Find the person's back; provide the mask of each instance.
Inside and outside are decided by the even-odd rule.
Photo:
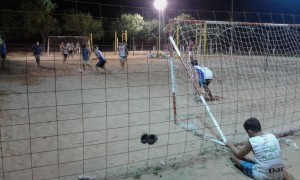
[[[281,152],[278,140],[273,134],[264,134],[261,129],[261,124],[257,119],[252,117],[246,120],[243,126],[245,130],[249,137],[249,139],[242,148],[236,148],[232,140],[227,140],[226,145],[231,149],[233,153],[230,158],[246,175],[253,178],[257,180],[289,180],[288,173],[285,171],[283,163],[281,159]],[[254,155],[254,162],[246,159],[245,156],[252,151]]]
[[[281,160],[281,152],[279,144],[277,138],[272,134],[263,134],[263,135],[251,137],[249,140],[250,144],[251,144],[253,153],[255,158],[255,164],[252,169],[253,175],[255,179],[277,179],[282,180],[284,176],[284,172],[283,170],[284,166]]]
[[[194,66],[194,68],[197,73],[199,79],[204,82],[205,80],[209,79],[213,79],[213,74],[211,70],[207,67],[201,66]]]

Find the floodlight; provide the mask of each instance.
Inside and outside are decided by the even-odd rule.
[[[155,0],[154,5],[155,8],[159,10],[163,10],[166,6],[167,5],[167,1],[165,0]]]

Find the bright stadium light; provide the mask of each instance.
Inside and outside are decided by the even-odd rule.
[[[159,10],[163,10],[166,6],[167,5],[167,1],[165,0],[155,0],[154,5],[155,8]]]
[[[160,33],[161,29],[160,31],[161,27],[161,15],[163,11],[167,4],[167,1],[165,0],[155,0],[154,2],[154,6],[157,10],[158,8],[159,16],[159,31],[158,46],[157,57],[159,57],[160,47]]]

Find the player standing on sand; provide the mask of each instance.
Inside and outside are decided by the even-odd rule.
[[[89,58],[91,54],[90,50],[87,48],[85,44],[84,44],[81,51],[82,55],[82,59],[83,69],[85,72],[85,65],[90,66],[88,67],[92,68],[89,61]]]
[[[78,41],[75,46],[76,48],[75,54],[76,52],[76,54],[80,54],[80,43]]]
[[[63,42],[62,41],[60,45],[59,46],[60,52],[63,56],[63,52],[64,46],[65,46]]]
[[[100,68],[104,70],[105,71],[104,74],[110,73],[108,74],[112,73],[111,72],[105,68],[105,65],[107,61],[106,60],[103,54],[99,49],[97,45],[95,48],[95,54],[97,57],[99,61],[96,65],[97,74],[98,72],[99,74],[99,69],[97,68]]]
[[[68,48],[65,44],[63,47],[63,52],[62,50],[63,54],[63,58],[64,58],[63,62],[64,64],[67,59],[69,52]]]
[[[125,64],[125,60],[127,63],[127,58],[128,52],[127,48],[125,44],[125,42],[121,43],[119,43],[118,50],[119,51],[120,63],[123,71]]]
[[[33,45],[33,50],[37,65],[38,65],[39,68],[40,66],[40,58],[42,51],[39,43],[38,40],[34,46]]]

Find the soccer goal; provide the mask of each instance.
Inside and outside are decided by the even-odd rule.
[[[227,135],[242,140],[245,134],[242,125],[246,119],[253,116],[260,119],[265,131],[280,134],[291,132],[300,128],[299,121],[299,113],[296,109],[300,107],[297,98],[299,94],[299,77],[300,45],[300,25],[261,23],[230,22],[187,20],[170,20],[168,26],[171,49],[170,68],[170,73],[172,85],[173,107],[174,123],[197,136],[214,141],[219,144],[224,145]],[[193,67],[196,63],[210,68],[214,74],[213,80],[209,86],[214,96],[216,97],[214,101],[206,101],[205,96],[205,91],[199,87],[197,77],[194,73]]]
[[[77,49],[80,50],[81,45],[86,42],[87,42],[87,38],[85,38],[81,36],[49,36],[48,39],[47,50],[48,56],[49,56],[51,52],[60,52],[60,44],[63,43],[65,44],[70,43],[74,49],[74,54]]]

